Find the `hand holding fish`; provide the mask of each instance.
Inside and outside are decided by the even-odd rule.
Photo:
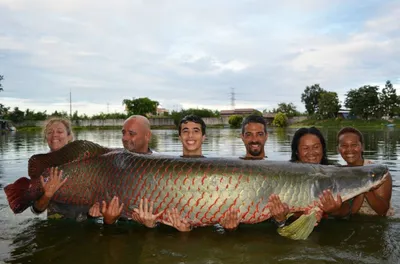
[[[48,198],[52,198],[55,192],[66,182],[67,178],[63,179],[62,180],[62,175],[63,171],[61,170],[59,171],[57,167],[53,167],[51,168],[50,169],[50,175],[47,179],[47,181],[45,181],[44,177],[40,175],[41,184],[44,190],[44,195]]]
[[[150,208],[148,205],[148,200],[149,199],[145,198],[143,203],[143,197],[140,201],[140,203],[139,208],[135,208],[133,213],[132,214],[132,219],[146,226],[147,227],[152,228],[156,227],[157,223],[157,220],[161,215],[164,211],[162,211],[157,214],[153,214],[153,209],[154,203],[150,201]]]
[[[89,213],[89,216],[94,218],[98,217],[102,217],[102,215],[100,211],[100,205],[97,201],[89,210],[88,215]]]
[[[105,224],[114,224],[116,221],[120,216],[122,212],[124,206],[123,202],[120,206],[119,202],[119,198],[115,196],[114,196],[111,201],[109,205],[107,207],[107,204],[104,200],[102,203],[101,214],[103,215]]]
[[[224,229],[229,230],[236,230],[240,222],[240,212],[234,208],[230,208],[232,209],[228,209],[228,210],[224,216],[220,224]]]
[[[287,204],[286,203],[282,203],[278,195],[274,194],[271,194],[268,201],[267,206],[268,207],[271,214],[271,216],[275,221],[279,223],[283,223],[285,222],[287,218],[287,214],[289,213],[289,208]]]
[[[323,212],[331,214],[336,214],[341,208],[343,203],[340,194],[337,195],[337,200],[335,200],[330,189],[323,191],[322,195],[319,196],[320,200],[320,202],[319,206]]]
[[[187,220],[188,219],[182,219],[179,214],[177,209],[175,208],[170,211],[171,210],[167,210],[168,221],[162,221],[162,223],[173,227],[182,232],[187,232],[192,230],[191,226]]]

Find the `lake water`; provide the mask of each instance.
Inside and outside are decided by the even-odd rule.
[[[393,188],[392,205],[395,210],[395,216],[387,218],[355,215],[349,220],[326,220],[319,225],[306,241],[293,241],[279,236],[274,225],[267,222],[254,225],[241,225],[236,231],[223,233],[213,227],[198,228],[188,233],[181,233],[165,225],[155,229],[148,229],[137,224],[120,224],[110,227],[88,222],[79,223],[67,220],[46,220],[45,214],[38,216],[34,215],[28,210],[18,215],[14,215],[9,208],[3,190],[4,186],[27,174],[27,161],[31,155],[49,151],[39,133],[8,133],[0,135],[0,262],[11,263],[178,263],[400,263],[400,130],[390,129],[363,131],[365,136],[365,158],[387,165],[391,171],[393,179]],[[204,154],[210,156],[242,156],[245,152],[238,130],[222,129],[209,129],[203,149]],[[290,156],[290,141],[295,129],[270,130],[266,148],[266,153],[269,160],[288,160]],[[176,130],[153,130],[152,148],[161,153],[180,154],[181,147]],[[121,130],[77,131],[77,139],[91,140],[105,146],[121,147]],[[336,150],[336,130],[322,130],[328,143],[328,155],[331,160],[343,163]]]

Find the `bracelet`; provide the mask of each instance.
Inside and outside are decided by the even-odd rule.
[[[284,220],[280,222],[279,222],[274,219],[273,220],[278,227],[281,228],[285,226],[286,222],[286,220]]]

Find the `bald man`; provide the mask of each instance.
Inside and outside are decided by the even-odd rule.
[[[150,154],[155,153],[149,147],[149,143],[151,139],[150,121],[146,117],[139,115],[132,115],[124,121],[122,132],[122,142],[125,149],[131,152],[142,154]],[[114,196],[108,205],[104,200],[101,206],[98,202],[90,209],[89,216],[97,218],[103,216],[105,224],[114,224],[122,212],[123,204],[120,204],[119,197]],[[162,212],[156,215],[152,214],[153,207],[153,203],[149,203],[146,199],[141,199],[140,207],[133,212],[132,218],[148,227],[152,227],[156,226],[156,221]]]
[[[143,154],[151,154],[152,150],[149,147],[149,143],[151,139],[152,134],[150,128],[150,124],[149,120],[145,117],[140,115],[133,115],[126,119],[123,125],[122,132],[122,141],[124,148],[131,152]]]

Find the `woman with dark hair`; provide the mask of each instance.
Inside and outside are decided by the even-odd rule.
[[[301,128],[296,131],[293,137],[291,144],[291,148],[292,152],[291,157],[291,162],[315,163],[317,164],[328,165],[327,150],[326,143],[324,138],[322,134],[318,129],[314,127],[308,128]]]
[[[321,132],[316,127],[312,127],[308,128],[301,128],[296,131],[293,137],[291,145],[292,154],[291,155],[291,162],[311,163],[314,164],[329,165],[327,157],[327,149],[325,140]],[[352,211],[352,205],[351,201],[342,202],[341,196],[339,194],[335,200],[330,189],[322,191],[324,192],[320,196],[319,208],[326,214],[339,218],[348,216]],[[279,226],[283,226],[289,212],[289,208],[287,204],[281,202],[278,196],[276,194],[269,206],[271,213],[278,212],[285,212],[275,217],[275,218],[279,225]],[[299,217],[299,215],[294,215],[295,217]]]
[[[377,188],[366,193],[360,195],[355,198],[353,204],[352,213],[356,213],[378,215],[389,215],[393,214],[393,210],[390,210],[390,203],[392,191],[392,180],[389,176],[384,183]],[[363,137],[360,131],[352,127],[345,127],[340,130],[337,135],[338,151],[343,159],[345,160],[348,166],[361,166],[369,164],[373,161],[365,160],[363,156],[364,146],[364,142]]]

